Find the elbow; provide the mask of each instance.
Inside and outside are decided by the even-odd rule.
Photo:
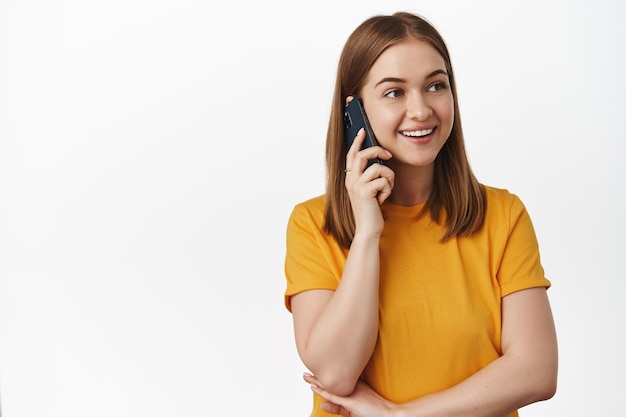
[[[541,379],[541,383],[536,384],[541,387],[538,393],[540,397],[540,401],[551,399],[556,394],[558,382],[558,358],[556,353],[551,361],[544,365],[543,369],[544,369],[543,377]]]
[[[356,384],[344,381],[338,381],[335,383],[323,384],[326,390],[338,396],[343,397],[349,396],[354,391]]]
[[[343,397],[350,395],[355,389],[358,378],[343,374],[340,372],[322,372],[316,375],[315,373],[317,379],[326,390],[336,395]]]
[[[306,352],[300,352],[300,356],[304,364],[311,372],[325,390],[336,395],[344,397],[350,395],[354,390],[361,375],[362,369],[353,363],[347,364],[343,361],[330,361],[306,354]]]
[[[552,398],[556,394],[557,388],[557,372],[556,371],[552,372],[549,372],[541,376],[541,378],[535,381],[532,385],[532,402],[544,401]]]
[[[341,397],[345,397],[351,395],[354,390],[356,386],[356,382],[352,383],[347,381],[338,381],[329,391]]]
[[[538,401],[542,401],[550,399],[556,394],[557,386],[557,380],[556,375],[552,378],[550,378],[542,384],[540,385],[540,389],[538,389],[536,394],[538,398],[537,402]]]

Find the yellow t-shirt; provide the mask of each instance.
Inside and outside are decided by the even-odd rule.
[[[429,214],[416,217],[423,206],[406,207],[385,203],[382,207],[385,224],[380,243],[380,306],[378,340],[372,356],[363,373],[363,379],[380,394],[391,401],[401,403],[454,386],[501,356],[501,298],[516,291],[534,287],[549,287],[550,283],[544,276],[534,229],[524,206],[518,197],[505,190],[486,187],[487,209],[483,229],[469,237],[460,237],[441,242],[445,229],[431,220]],[[322,231],[325,197],[321,196],[296,205],[288,222],[285,267],[287,281],[285,304],[290,309],[290,296],[311,289],[336,289],[340,281],[347,254],[334,239]],[[328,416],[319,407],[320,399],[315,397],[313,416]]]

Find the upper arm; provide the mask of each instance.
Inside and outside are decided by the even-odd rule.
[[[502,349],[503,355],[516,357],[527,368],[528,376],[533,373],[539,385],[545,388],[548,393],[556,389],[556,384],[558,361],[557,341],[555,327],[546,289],[542,287],[538,287],[518,291],[504,297],[502,301]]]
[[[332,290],[320,289],[303,291],[291,297],[291,308],[294,325],[294,330],[296,345],[301,356],[308,342],[309,337],[316,321],[330,300],[335,291]]]

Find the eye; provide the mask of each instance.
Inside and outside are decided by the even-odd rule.
[[[445,89],[449,88],[448,87],[447,83],[439,81],[434,83],[429,87],[428,91],[435,92]]]
[[[403,95],[403,91],[400,89],[389,90],[385,95],[385,97],[393,98],[397,98],[402,96]]]

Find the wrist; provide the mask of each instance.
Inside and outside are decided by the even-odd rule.
[[[377,230],[357,229],[351,242],[379,242],[382,231]]]
[[[387,417],[408,417],[405,411],[401,405],[399,404],[389,402],[388,407],[388,411],[386,414]]]

